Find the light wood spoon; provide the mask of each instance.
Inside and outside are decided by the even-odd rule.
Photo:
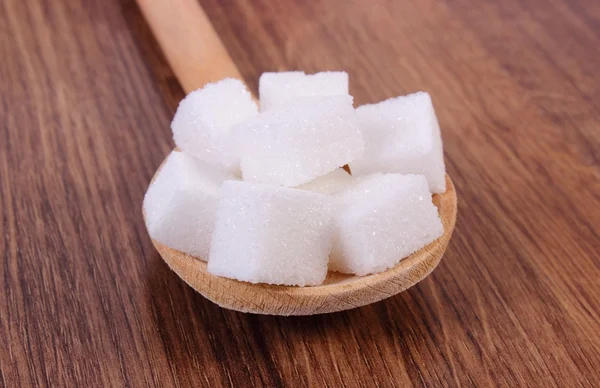
[[[453,231],[456,220],[457,208],[456,192],[450,177],[446,175],[447,189],[446,193],[433,195],[432,199],[437,208],[444,227],[444,233],[440,238],[401,261],[394,267],[381,273],[361,277],[330,272],[322,285],[309,287],[281,286],[262,284],[253,284],[208,274],[206,262],[200,259],[170,248],[154,240],[153,244],[164,260],[186,283],[210,300],[223,307],[244,312],[278,315],[308,315],[340,311],[370,304],[392,296],[412,286],[430,274],[442,258]],[[239,72],[210,23],[206,15],[196,0],[179,0],[176,7],[170,2],[150,0],[136,0],[172,68],[187,93],[212,82],[228,77],[242,79]]]

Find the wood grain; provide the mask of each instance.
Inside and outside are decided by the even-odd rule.
[[[333,1],[200,0],[209,18],[247,82],[256,91],[258,75],[266,70],[346,68],[352,79],[351,91],[359,105],[423,88],[432,94],[445,140],[446,162],[460,197],[456,229],[443,261],[430,277],[404,293],[376,304],[336,314],[287,318],[236,313],[219,308],[186,285],[162,262],[145,232],[140,210],[143,194],[154,171],[172,147],[169,125],[175,106],[183,95],[134,2],[76,0],[60,2],[5,0],[0,3],[0,231],[0,386],[399,386],[520,386],[595,387],[600,385],[600,229],[600,80],[596,74],[599,67],[600,13],[595,0],[418,1],[365,0]]]

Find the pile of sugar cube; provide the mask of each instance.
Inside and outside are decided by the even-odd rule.
[[[211,274],[253,283],[307,286],[322,285],[329,270],[362,276],[384,271],[441,236],[443,228],[430,194],[445,192],[445,170],[440,130],[430,96],[420,92],[354,108],[346,72],[325,72],[309,75],[302,72],[263,73],[259,82],[260,111],[243,83],[234,79],[225,79],[190,93],[181,101],[171,125],[177,149],[170,154],[148,189],[144,199],[146,225],[151,238],[169,247],[208,262],[207,269]],[[352,175],[341,167],[348,164]]]

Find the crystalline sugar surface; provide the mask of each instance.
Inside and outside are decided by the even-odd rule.
[[[350,186],[354,181],[353,177],[342,168],[338,168],[328,174],[315,179],[309,182],[297,187],[297,189],[310,191],[328,195],[334,194]]]
[[[288,187],[294,187],[310,181],[354,160],[362,155],[364,145],[357,122],[351,96],[326,96],[324,97],[300,97],[286,104],[263,113],[235,127],[233,131],[239,145],[242,175],[245,180]]]
[[[239,160],[230,131],[233,125],[257,114],[258,110],[249,92],[241,81],[234,79],[225,79],[217,82],[208,84],[203,88],[190,93],[181,101],[171,124],[175,143],[180,149],[208,163],[234,172],[239,169]]]
[[[337,71],[324,72],[308,75],[300,71],[293,71],[291,72],[270,72],[261,74],[259,81],[260,108],[262,112],[283,104],[297,97],[312,96],[347,95],[349,91],[348,73]]]
[[[432,202],[426,179],[423,175],[373,174],[359,179],[357,184],[336,196],[339,202],[335,217],[336,231],[329,268],[340,272],[361,275],[380,272],[392,267],[404,258],[443,235],[443,227],[438,215],[437,209]]]
[[[143,206],[145,215],[146,225],[151,238],[171,248],[187,253],[204,260],[208,259],[210,241],[214,225],[218,191],[221,183],[234,177],[213,167],[182,152],[173,151],[169,156],[154,181],[149,187],[146,193]]]
[[[387,172],[423,174],[427,178],[430,191],[434,193],[442,193],[446,191],[445,178],[445,170],[440,129],[429,94],[421,91],[410,95],[398,97],[386,100],[377,104],[364,105],[357,108],[356,112],[365,143],[365,151],[362,158],[356,160],[350,164],[353,175],[362,175],[379,172]]]
[[[305,286],[321,284],[325,278],[333,234],[332,215],[332,199],[324,195],[305,191],[240,181],[228,181],[222,185],[208,265],[208,271],[212,274],[254,283],[263,283]]]

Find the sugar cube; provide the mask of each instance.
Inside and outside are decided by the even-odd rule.
[[[191,92],[181,101],[171,124],[175,144],[182,150],[208,163],[234,172],[239,169],[239,160],[230,131],[232,126],[258,113],[257,107],[248,91],[243,83],[236,79],[225,79],[214,83],[209,83],[201,89]]]
[[[353,177],[342,168],[338,168],[328,174],[317,178],[309,182],[297,187],[297,189],[305,190],[329,195],[334,194],[350,186],[354,182]]]
[[[183,152],[173,151],[168,157],[154,181],[149,187],[145,196],[143,205],[147,228],[151,237],[155,240],[169,247],[189,254],[204,260],[208,258],[211,237],[214,226],[218,192],[221,183],[226,180],[235,179],[232,175],[217,169]]]
[[[315,74],[306,74],[300,71],[293,71],[289,72],[271,72],[263,73],[259,80],[259,87],[260,107],[261,113],[272,108],[285,103],[297,97],[312,96],[347,95],[349,91],[348,73],[344,72],[338,71],[320,72]]]
[[[365,151],[362,158],[353,161],[350,165],[353,175],[364,175],[379,172],[393,172],[405,174],[423,174],[427,179],[430,191],[434,193],[442,193],[446,191],[445,178],[445,169],[440,129],[429,94],[424,92],[418,92],[413,94],[389,99],[379,103],[360,106],[356,110],[357,115],[365,143]]]
[[[336,228],[329,269],[345,273],[353,273],[360,276],[383,271],[396,265],[399,261],[443,235],[443,227],[438,215],[437,208],[433,205],[427,182],[424,175],[378,174],[368,176],[359,178],[357,183],[338,195],[338,207],[334,216]]]
[[[332,216],[332,199],[324,195],[311,192],[241,181],[226,181],[221,187],[214,234],[212,240],[208,265],[208,271],[213,274],[249,282],[306,286],[320,284],[325,280],[333,233]]]
[[[357,122],[351,96],[340,96],[302,97],[293,100],[284,105],[272,109],[242,123],[233,130],[239,145],[242,175],[245,180],[288,187],[295,187],[328,173],[362,155],[364,145]]]

